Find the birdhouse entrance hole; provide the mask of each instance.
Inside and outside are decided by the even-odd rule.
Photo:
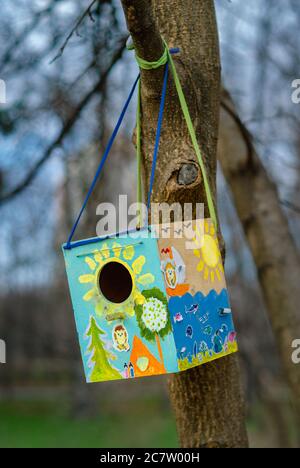
[[[102,295],[109,301],[113,303],[122,303],[126,301],[130,296],[132,292],[133,286],[133,281],[130,273],[128,269],[121,263],[114,261],[112,261],[103,266],[100,272],[99,277],[99,287]]]

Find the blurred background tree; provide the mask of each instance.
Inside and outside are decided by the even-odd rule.
[[[7,84],[7,104],[0,106],[1,151],[0,158],[1,263],[0,278],[0,337],[6,340],[8,364],[0,367],[0,445],[42,445],[151,446],[175,446],[176,435],[166,396],[164,379],[156,378],[124,383],[85,386],[65,277],[62,256],[58,255],[59,245],[66,240],[68,231],[92,177],[102,150],[137,70],[133,56],[124,52],[127,33],[119,1],[63,0],[2,0],[0,26],[0,76]],[[299,108],[291,101],[292,81],[299,77],[300,40],[299,36],[300,6],[297,0],[276,3],[271,0],[236,1],[216,0],[221,46],[224,88],[231,94],[230,107],[239,118],[240,129],[233,128],[232,141],[238,145],[241,128],[248,131],[247,136],[268,179],[277,190],[283,222],[287,222],[299,254],[300,209],[298,192],[300,183]],[[299,446],[300,437],[287,380],[282,370],[282,362],[269,320],[270,304],[261,293],[262,278],[249,250],[249,239],[236,198],[235,186],[222,161],[225,178],[219,171],[219,205],[227,251],[227,272],[240,343],[240,355],[248,403],[248,421],[251,443],[256,446]],[[134,105],[90,205],[78,235],[95,235],[95,205],[103,200],[114,202],[118,193],[127,193],[134,199],[134,149],[130,142],[135,110]],[[296,282],[295,270],[284,270],[283,283]],[[146,412],[149,422],[146,428],[140,417],[140,411]],[[127,425],[137,428],[133,436]]]

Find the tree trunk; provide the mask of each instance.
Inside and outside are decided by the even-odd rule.
[[[163,52],[162,36],[170,47],[180,47],[180,54],[174,58],[187,100],[205,162],[210,183],[215,193],[216,183],[216,164],[220,95],[220,66],[218,37],[213,0],[122,0],[128,27],[138,55],[148,61],[158,60]],[[238,358],[235,354],[219,361],[184,372],[170,377],[170,394],[176,417],[181,447],[246,447],[248,442],[245,428],[244,405],[241,388]],[[161,142],[153,194],[153,202],[205,203],[206,199],[200,171],[178,100],[173,81],[169,80],[168,94]],[[150,178],[152,158],[162,84],[163,68],[156,70],[142,72],[142,147],[146,187]]]
[[[300,315],[299,311],[300,297],[299,279],[300,275],[300,260],[298,251],[289,230],[288,222],[281,207],[276,188],[268,176],[266,171],[255,151],[250,136],[237,115],[232,102],[228,94],[224,92],[222,104],[219,156],[226,179],[231,189],[235,205],[256,264],[257,272],[271,322],[280,353],[282,365],[294,396],[295,405],[300,401],[300,369],[292,361],[292,342],[300,337]]]

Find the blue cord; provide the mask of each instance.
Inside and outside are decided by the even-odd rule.
[[[95,187],[106,161],[112,147],[129,105],[132,99],[135,90],[140,78],[140,74],[136,80],[132,88],[128,98],[123,109],[119,118],[116,126],[111,136],[102,158],[90,188],[84,201],[83,205],[75,222],[72,229],[65,247],[63,247],[67,250],[71,250],[71,243],[75,232],[78,226],[80,220],[85,209],[89,199]]]
[[[100,238],[89,239],[72,244],[72,240],[80,220],[95,187],[117,135],[126,113],[140,78],[139,74],[132,88],[113,132],[103,155],[95,176],[88,192],[78,216],[73,226],[67,242],[63,247],[66,250],[71,250],[74,246],[84,245],[95,242]],[[167,91],[169,68],[169,63],[167,63],[165,67],[164,79],[159,113],[155,146],[151,174],[148,197],[148,211],[151,203],[151,196],[153,188],[158,154],[162,127],[164,110]],[[170,53],[177,54],[181,49],[176,48],[170,49]]]

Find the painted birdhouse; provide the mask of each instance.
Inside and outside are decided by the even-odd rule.
[[[192,249],[184,235],[179,238],[154,237],[152,228],[146,228],[125,237],[119,236],[74,243],[71,249],[64,246],[64,254],[85,373],[88,382],[97,382],[179,372],[208,362],[237,351],[237,345],[220,252],[215,230],[210,220],[206,220],[200,235],[196,221],[190,224],[194,234]]]

